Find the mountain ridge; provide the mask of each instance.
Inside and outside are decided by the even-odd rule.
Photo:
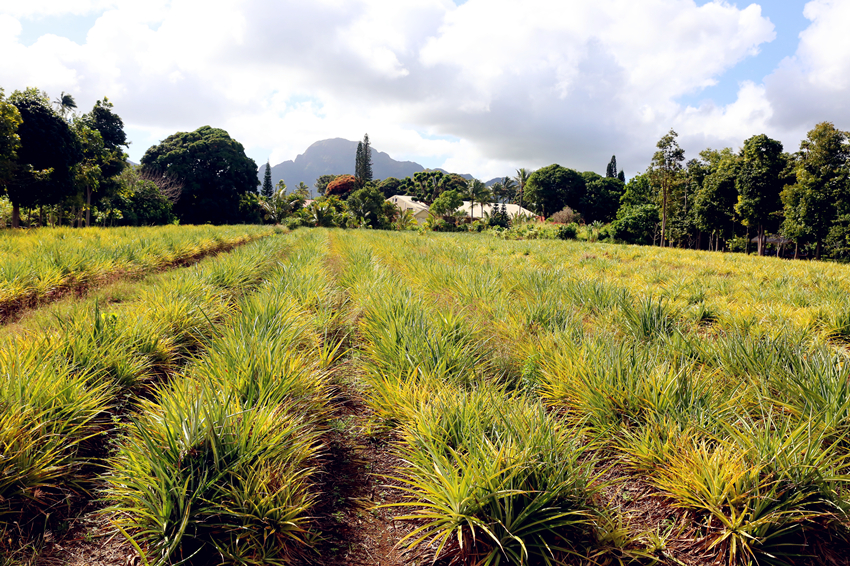
[[[297,155],[295,159],[282,162],[271,167],[272,184],[276,185],[282,178],[287,186],[287,192],[293,192],[300,182],[304,182],[312,190],[317,177],[328,174],[340,175],[345,174],[354,174],[355,170],[354,162],[358,142],[339,138],[331,138],[314,142],[301,154]],[[413,161],[397,161],[384,152],[379,151],[372,147],[373,178],[384,179],[391,177],[402,179],[428,169]],[[261,182],[265,173],[265,164],[258,166],[258,177]],[[490,185],[501,178],[493,178],[485,184]],[[461,174],[467,180],[473,177],[468,174]],[[446,173],[444,169],[436,169]]]

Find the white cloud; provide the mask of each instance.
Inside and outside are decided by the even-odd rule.
[[[82,109],[107,94],[129,126],[154,138],[207,124],[226,128],[263,162],[269,153],[275,162],[294,157],[315,140],[331,137],[359,138],[368,131],[375,147],[398,158],[426,157],[445,160],[445,167],[486,177],[506,174],[521,166],[539,166],[557,162],[583,170],[601,170],[613,152],[630,175],[646,166],[657,138],[672,126],[692,142],[733,145],[762,128],[780,131],[794,93],[778,96],[782,72],[808,88],[815,84],[826,100],[846,99],[848,72],[849,37],[839,25],[850,20],[847,4],[817,0],[805,8],[813,26],[802,35],[800,51],[764,84],[743,83],[737,101],[727,106],[682,107],[675,99],[714,84],[721,75],[774,38],[773,27],[755,3],[742,9],[720,0],[698,6],[691,0],[470,0],[459,7],[449,0],[317,0],[311,1],[225,0],[212,4],[198,0],[129,1],[0,2],[0,71],[6,90],[31,86],[74,93]],[[79,13],[100,14],[83,45],[46,35],[27,48],[17,42],[23,17]]]

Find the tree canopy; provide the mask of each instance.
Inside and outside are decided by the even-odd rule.
[[[13,216],[13,226],[17,226],[20,206],[32,206],[57,204],[75,192],[75,187],[72,168],[82,159],[81,145],[66,121],[54,111],[46,94],[32,88],[23,91],[15,91],[9,100],[17,108],[22,121],[17,131],[20,141],[13,179],[7,186],[7,193],[15,209]]]
[[[525,198],[534,211],[544,216],[551,215],[567,206],[582,213],[581,202],[585,195],[586,187],[584,178],[574,170],[562,167],[556,163],[547,167],[541,168],[530,175],[525,188]]]
[[[240,217],[239,208],[240,196],[255,191],[259,184],[256,163],[246,155],[242,144],[232,139],[225,130],[204,126],[192,132],[179,132],[170,136],[159,144],[148,149],[141,160],[142,167],[159,175],[168,176],[182,180],[182,192],[175,206],[175,212],[181,222],[192,224],[237,222]]]

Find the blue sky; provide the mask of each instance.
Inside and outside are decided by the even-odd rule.
[[[767,132],[793,151],[817,121],[828,120],[850,130],[850,35],[844,30],[850,18],[850,3],[845,0],[764,0],[755,4],[694,0],[387,0],[221,0],[213,4],[199,0],[36,0],[0,0],[0,84],[7,91],[37,85],[54,98],[63,91],[74,95],[83,111],[106,94],[124,119],[132,144],[128,153],[137,162],[148,147],[172,133],[209,125],[227,129],[259,164],[292,159],[314,141],[334,137],[358,139],[367,131],[375,147],[395,157],[487,178],[556,162],[581,170],[603,170],[612,153],[630,176],[646,167],[658,137],[674,127],[689,157],[708,147],[739,147],[748,136]]]

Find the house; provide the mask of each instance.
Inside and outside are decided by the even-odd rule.
[[[483,203],[475,202],[471,217],[474,219],[481,219],[489,217],[493,212],[493,204],[489,203]],[[525,216],[532,219],[536,216],[533,212],[515,204],[505,204],[507,215],[513,219],[516,215]],[[471,201],[463,201],[462,206],[458,209],[458,213],[469,218],[470,214]]]
[[[420,224],[424,223],[428,217],[429,213],[429,207],[425,204],[414,199],[414,197],[403,195],[395,195],[386,200],[396,205],[401,211],[410,210],[417,222]]]

